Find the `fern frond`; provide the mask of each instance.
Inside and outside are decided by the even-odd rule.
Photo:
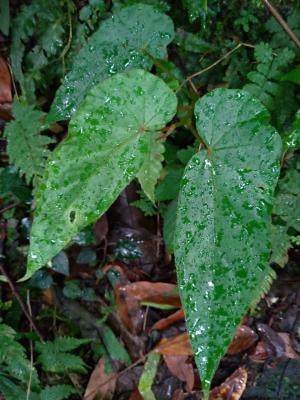
[[[266,271],[265,270],[265,274],[264,278],[261,283],[260,287],[259,287],[255,296],[250,306],[250,310],[254,310],[257,305],[262,298],[268,293],[270,289],[272,284],[276,277],[276,273],[269,265]]]
[[[40,177],[43,172],[45,161],[49,154],[49,151],[46,146],[50,143],[55,142],[50,138],[39,133],[43,128],[42,120],[45,114],[42,112],[34,109],[34,107],[14,100],[13,107],[13,115],[15,119],[6,125],[4,132],[4,134],[7,139],[7,151],[9,156],[10,162],[16,166],[20,173],[20,175],[25,175],[26,182],[29,183],[34,178]]]
[[[37,359],[38,362],[42,364],[43,368],[47,371],[55,373],[64,373],[67,371],[82,373],[87,373],[86,366],[81,357],[70,354],[68,352],[76,349],[83,344],[90,342],[90,339],[80,339],[69,337],[58,337],[52,342],[36,343],[36,349],[40,354]]]
[[[49,348],[45,348],[42,353],[38,356],[37,361],[42,364],[43,369],[50,372],[54,373],[63,374],[67,372],[77,372],[83,374],[87,372],[86,365],[81,357],[72,354],[66,353],[61,353],[49,352]]]
[[[19,385],[15,384],[12,380],[0,373],[0,394],[2,394],[6,400],[26,399],[26,394],[25,390],[20,387]]]
[[[89,339],[80,339],[72,337],[59,336],[58,335],[53,342],[54,347],[55,346],[56,351],[61,352],[66,352],[74,350],[84,344],[90,343],[92,341]]]
[[[153,203],[152,203],[143,191],[144,190],[141,190],[137,192],[140,196],[140,199],[134,201],[130,203],[130,205],[140,209],[144,214],[146,216],[152,216],[156,215],[158,211],[157,210]]]
[[[10,376],[18,380],[23,383],[27,383],[31,374],[32,374],[32,386],[35,388],[39,386],[39,382],[36,370],[31,366],[29,360],[27,359],[26,352],[25,348],[19,343],[15,340],[16,332],[12,328],[5,324],[0,324],[0,363],[2,371],[6,373]]]
[[[65,385],[61,384],[61,385],[50,386],[46,386],[46,388],[41,391],[40,396],[40,400],[63,400],[68,398],[71,394],[75,393],[75,389],[71,386],[69,385]]]
[[[269,110],[273,110],[275,106],[274,103],[274,98],[280,96],[282,83],[279,81],[284,70],[293,60],[295,56],[295,52],[285,47],[278,55],[273,53],[273,49],[269,44],[262,42],[255,47],[255,51],[254,53],[256,61],[258,62],[256,70],[249,72],[247,76],[251,83],[246,84],[243,88],[259,99]]]

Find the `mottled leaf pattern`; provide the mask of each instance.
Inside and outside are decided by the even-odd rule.
[[[137,176],[151,149],[148,137],[163,128],[168,121],[174,116],[177,104],[176,96],[162,80],[143,70],[133,70],[126,73],[117,75],[94,87],[71,120],[67,139],[53,152],[49,160],[44,178],[36,198],[37,207],[31,233],[31,241],[29,253],[27,276],[31,276],[34,271],[42,267],[65,246],[69,243],[76,234],[103,214],[132,179]]]
[[[197,129],[205,145],[206,149],[193,156],[186,168],[182,180],[178,206],[175,239],[175,252],[179,284],[189,332],[196,360],[200,373],[204,390],[207,397],[211,380],[220,360],[231,341],[237,327],[253,299],[258,297],[266,284],[266,277],[269,273],[269,241],[274,187],[278,178],[281,149],[281,138],[268,123],[268,113],[258,100],[252,98],[250,94],[239,90],[217,89],[198,100],[195,107]]]
[[[72,70],[65,78],[62,85],[57,92],[48,117],[49,121],[68,119],[75,111],[91,87],[110,76],[128,69],[137,68],[151,69],[152,61],[148,54],[156,58],[164,58],[166,54],[166,47],[172,40],[174,36],[174,29],[172,19],[150,6],[142,4],[137,4],[123,9],[101,24],[100,28],[92,35],[87,45],[82,48],[75,59]]]

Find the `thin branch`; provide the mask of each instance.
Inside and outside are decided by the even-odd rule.
[[[32,381],[33,373],[33,346],[31,338],[29,342],[30,348],[30,373],[27,388],[26,396],[26,400],[29,400],[31,392]],[[30,293],[28,289],[27,291],[27,305],[29,313],[32,319],[32,311],[30,301]],[[32,332],[32,325],[30,322],[30,332]]]
[[[92,391],[91,391],[90,395],[96,393],[97,390],[102,387],[108,384],[111,380],[120,378],[123,375],[127,372],[135,367],[141,363],[144,362],[145,358],[149,356],[149,354],[153,352],[153,350],[140,357],[137,361],[136,361],[132,364],[126,368],[116,373],[111,376],[106,380],[99,385],[98,384],[97,388]],[[85,400],[85,398],[82,399]]]
[[[189,82],[196,93],[198,93],[192,81],[192,79],[201,75],[205,73],[219,64],[237,50],[242,47],[248,47],[253,48],[256,46],[246,43],[239,43],[239,44],[225,54],[223,56],[207,67],[187,77],[182,83],[180,87],[181,87],[187,82]]]
[[[295,43],[298,48],[300,48],[300,41],[293,31],[291,29],[283,18],[273,5],[272,5],[270,1],[266,0],[262,0],[262,1],[266,7],[281,26],[289,36],[294,43]]]
[[[21,297],[20,296],[18,291],[16,287],[7,273],[2,263],[2,260],[0,260],[0,270],[2,274],[6,279],[7,282],[14,296],[18,302],[22,310],[29,322],[32,326],[33,329],[43,343],[43,338],[36,325],[33,319],[30,315]],[[2,254],[1,258],[3,259],[4,257]]]
[[[0,210],[0,214],[1,214],[17,206],[18,205],[20,204],[18,203],[13,203],[1,209]]]
[[[19,96],[17,90],[16,84],[14,78],[13,72],[10,64],[7,62],[8,67],[10,72],[12,83],[15,94],[17,98],[17,100],[19,100]]]

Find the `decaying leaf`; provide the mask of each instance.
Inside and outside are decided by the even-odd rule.
[[[232,355],[237,354],[248,349],[258,340],[258,336],[252,329],[245,325],[240,325],[237,330],[233,340],[227,352],[228,355]]]
[[[210,393],[209,400],[239,400],[245,390],[248,377],[248,373],[246,369],[242,367],[238,369],[231,375],[219,386],[213,389]]]
[[[155,350],[156,351],[163,355],[170,356],[192,356],[193,352],[191,346],[188,335],[185,331],[184,333],[168,338],[163,338],[156,347]]]
[[[180,309],[178,310],[167,317],[159,320],[151,327],[151,330],[161,330],[165,329],[175,323],[179,321],[184,319],[184,314],[183,309]]]
[[[116,375],[112,373],[105,373],[105,362],[104,358],[101,358],[93,371],[91,375],[84,394],[83,400],[92,400],[97,397],[98,398],[107,400],[111,399],[115,390],[116,384]]]
[[[9,69],[5,60],[1,57],[0,58],[0,104],[6,103],[10,103],[12,102],[11,83],[11,77]]]
[[[186,388],[187,392],[191,392],[193,390],[194,384],[195,379],[193,366],[188,356],[178,356],[164,355],[163,357],[166,364],[171,373],[175,376],[180,380],[186,383]]]

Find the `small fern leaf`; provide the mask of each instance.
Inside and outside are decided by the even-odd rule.
[[[138,208],[142,211],[145,216],[152,216],[157,215],[158,211],[155,205],[153,204],[142,190],[141,190],[137,192],[140,196],[140,198],[130,203],[131,206]]]
[[[69,385],[65,385],[61,384],[61,385],[50,386],[46,386],[45,389],[42,390],[40,394],[40,399],[43,400],[62,400],[66,399],[72,394],[76,392],[74,388],[73,387]]]
[[[89,339],[80,339],[72,337],[68,337],[61,336],[57,337],[56,337],[53,343],[55,347],[57,352],[66,352],[74,350],[84,344],[90,343],[92,341]]]
[[[156,184],[159,178],[162,168],[163,154],[165,149],[164,146],[159,138],[161,132],[149,132],[148,139],[148,147],[146,155],[144,161],[140,170],[137,176],[142,188],[145,193],[154,204],[155,202],[155,196],[154,192]]]
[[[0,344],[0,362],[1,370],[23,383],[27,383],[31,374],[32,376],[32,387],[36,388],[39,386],[39,382],[36,370],[30,366],[30,362],[27,358],[25,348],[19,343],[15,340],[16,333],[11,327],[5,324],[0,324],[0,335],[1,339]]]
[[[46,146],[50,143],[54,142],[52,139],[44,135],[40,135],[40,132],[43,128],[42,120],[45,114],[42,112],[34,109],[34,107],[18,101],[14,99],[13,108],[13,115],[15,119],[6,125],[4,132],[4,134],[7,139],[7,150],[11,164],[15,164],[21,175],[25,175],[26,182],[29,183],[33,178],[40,177],[43,173],[45,161],[49,154],[49,151]]]
[[[244,89],[259,99],[269,110],[273,110],[275,107],[274,100],[281,95],[282,89],[282,83],[280,80],[284,69],[293,61],[295,54],[292,50],[285,48],[281,51],[280,55],[275,55],[272,48],[269,44],[262,42],[255,47],[254,55],[256,60],[258,63],[256,70],[249,72],[247,76],[250,82],[244,86]]]
[[[40,354],[37,359],[38,362],[42,364],[43,368],[47,371],[55,373],[64,373],[65,371],[82,373],[86,373],[86,365],[81,357],[70,354],[66,352],[76,349],[83,344],[90,342],[90,339],[78,339],[70,337],[58,337],[52,342],[36,343],[36,349]]]
[[[4,396],[5,400],[9,400],[24,399],[26,398],[26,392],[20,386],[16,384],[10,379],[0,373],[0,394]]]
[[[85,364],[81,357],[72,354],[66,353],[59,353],[44,351],[38,356],[37,361],[42,364],[43,369],[50,372],[55,373],[62,374],[66,372],[66,371],[71,372],[85,373],[87,372]]]

